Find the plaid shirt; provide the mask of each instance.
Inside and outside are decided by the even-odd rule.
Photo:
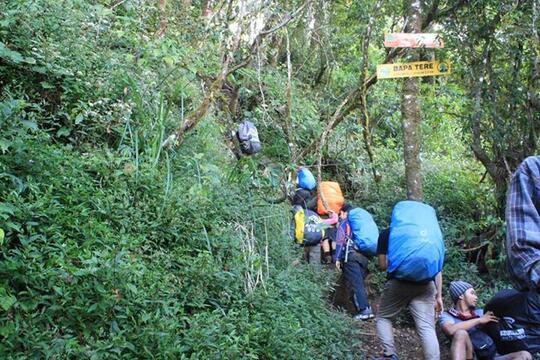
[[[508,270],[514,286],[519,290],[529,290],[540,289],[540,156],[527,157],[517,169],[513,177],[508,191],[506,212],[507,230],[506,245]]]

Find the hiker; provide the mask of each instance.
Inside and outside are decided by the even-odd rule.
[[[327,215],[331,209],[333,211],[338,214],[345,202],[339,183],[328,181],[322,181],[320,184],[317,196],[317,212],[322,216]],[[336,227],[330,227],[326,232],[326,236],[321,245],[323,250],[323,262],[327,264],[335,263],[335,256],[337,229]]]
[[[316,181],[313,175],[310,170],[304,167],[300,167],[297,171],[297,183],[298,187],[295,189],[294,193],[290,199],[292,205],[299,205],[306,209],[313,211],[317,211]]]
[[[312,211],[316,211],[317,207],[317,201],[316,192],[300,187],[295,190],[293,195],[290,199],[291,203],[293,206],[297,205],[302,207],[303,209],[307,209]]]
[[[460,360],[473,359],[473,354],[478,359],[517,360],[532,360],[531,354],[526,351],[511,352],[504,355],[496,355],[497,348],[492,338],[482,328],[490,323],[497,323],[499,320],[491,310],[484,313],[482,309],[476,308],[478,298],[472,285],[466,282],[458,280],[450,282],[449,290],[452,301],[454,305],[448,311],[444,311],[439,319],[439,323],[443,332],[452,340],[451,347],[451,360]]]
[[[516,291],[508,290],[499,292],[486,306],[491,306],[494,312],[503,318],[504,322],[500,324],[501,330],[492,335],[499,341],[500,350],[505,352],[507,345],[511,347],[507,350],[524,349],[536,354],[540,353],[540,260],[540,206],[540,156],[530,156],[523,160],[516,170],[512,178],[507,195],[506,214],[506,225],[507,229],[506,242],[507,267],[510,279]],[[515,340],[507,335],[520,330],[523,336],[519,339],[525,346],[514,347]],[[519,309],[511,303],[520,304]]]
[[[337,226],[336,253],[336,260],[335,265],[338,270],[342,270],[347,284],[353,289],[353,302],[358,313],[353,318],[357,320],[366,320],[374,318],[374,314],[368,301],[364,283],[364,280],[368,272],[368,254],[362,252],[359,245],[354,242],[355,237],[348,219],[350,211],[354,210],[351,205],[345,204],[340,211],[339,215],[340,220]],[[375,224],[375,244],[378,234],[378,230]],[[363,227],[367,227],[372,224],[365,223]]]
[[[384,287],[376,317],[376,325],[377,335],[383,346],[383,356],[377,359],[398,360],[394,343],[392,321],[407,305],[415,321],[416,329],[422,343],[424,358],[428,360],[440,359],[440,351],[435,329],[435,317],[443,310],[442,293],[442,270],[444,258],[444,244],[434,209],[428,205],[417,201],[401,201],[394,206],[391,217],[390,228],[380,233],[377,248],[379,266],[383,270],[387,270],[388,279]]]
[[[304,258],[308,263],[312,265],[315,270],[321,270],[321,247],[320,243],[324,237],[325,228],[329,225],[335,224],[338,220],[338,215],[332,211],[328,219],[321,219],[317,213],[308,209],[304,209],[300,206],[296,205],[292,208],[293,217],[291,221],[290,229],[293,240],[304,248]]]
[[[540,290],[540,244],[540,156],[533,156],[525,159],[516,170],[510,184],[507,196],[506,213],[507,232],[506,241],[507,264],[511,281],[514,287],[519,291]]]

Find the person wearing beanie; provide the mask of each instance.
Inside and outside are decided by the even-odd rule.
[[[348,219],[348,212],[354,207],[346,203],[341,209],[339,215],[340,220],[337,227],[336,246],[336,268],[343,271],[344,277],[348,286],[352,287],[353,302],[358,312],[353,318],[357,320],[368,320],[374,318],[373,312],[368,300],[365,288],[364,280],[368,272],[368,258],[357,249],[352,238],[353,234]]]
[[[459,299],[468,289],[472,289],[473,287],[472,285],[464,281],[458,280],[457,281],[453,281],[450,283],[449,290],[452,301],[455,305]]]
[[[498,318],[491,311],[487,311],[484,315],[483,309],[476,309],[478,299],[474,287],[469,283],[461,280],[451,281],[449,288],[449,292],[453,303],[453,307],[442,313],[439,322],[443,332],[452,340],[450,353],[453,360],[464,360],[473,359],[475,352],[478,359],[519,360],[528,360],[532,359],[531,354],[526,351],[520,351],[500,356],[496,356],[495,344],[487,334],[482,331],[482,327],[491,322],[497,322]]]

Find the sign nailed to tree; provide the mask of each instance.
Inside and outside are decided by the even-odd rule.
[[[384,47],[420,48],[444,48],[444,43],[440,35],[433,33],[391,33],[385,35]]]
[[[380,79],[398,78],[407,77],[419,77],[426,76],[447,75],[451,73],[451,67],[449,63],[436,61],[423,61],[419,62],[387,64],[377,65],[377,78]]]

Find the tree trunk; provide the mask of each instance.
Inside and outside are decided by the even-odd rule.
[[[411,200],[423,200],[420,153],[420,149],[421,139],[420,134],[421,112],[418,102],[419,89],[418,80],[416,77],[405,78],[403,85],[402,102],[401,106],[404,144],[404,153],[405,169],[407,192],[407,198]],[[421,32],[422,27],[421,6],[420,0],[410,0],[409,5],[409,24],[405,31],[414,33]],[[415,50],[410,50],[412,56],[408,58],[415,61],[418,56],[412,55]]]

